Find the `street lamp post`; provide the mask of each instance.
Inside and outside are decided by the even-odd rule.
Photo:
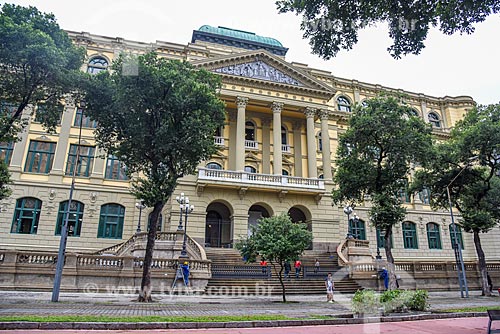
[[[65,261],[65,255],[68,233],[68,225],[70,210],[73,198],[73,194],[75,189],[75,183],[77,172],[79,166],[80,154],[80,150],[82,131],[83,118],[84,110],[83,111],[84,103],[81,101],[80,106],[81,108],[78,141],[72,173],[72,178],[69,195],[67,210],[65,213],[64,220],[61,229],[61,235],[58,253],[55,273],[54,278],[53,289],[51,299],[52,302],[59,302],[60,287],[62,278],[63,269]]]
[[[452,230],[454,241],[453,247],[455,255],[458,277],[459,285],[460,287],[461,297],[464,298],[464,292],[467,299],[469,297],[469,293],[466,275],[465,268],[463,260],[462,251],[462,246],[458,238],[457,228],[456,224],[454,220],[453,207],[451,199],[450,191],[450,187],[454,182],[461,174],[470,164],[474,160],[478,158],[476,156],[469,159],[469,161],[450,182],[446,187],[447,194],[450,212]]]
[[[140,233],[141,231],[141,220],[142,210],[147,206],[144,204],[144,200],[139,200],[141,201],[135,204],[136,208],[139,209],[139,215],[137,228],[136,233]]]
[[[348,229],[347,238],[350,238],[352,235],[350,231],[349,232],[350,215],[351,214],[353,213],[353,208],[350,206],[345,206],[343,210],[346,215],[347,215]]]
[[[187,239],[187,230],[188,214],[192,212],[194,210],[194,206],[193,205],[189,205],[189,198],[182,193],[181,192],[181,197],[177,196],[176,199],[180,206],[180,216],[178,229],[179,231],[184,230],[183,243],[182,249],[181,253],[180,258],[188,258],[186,247]],[[182,221],[183,211],[184,213],[184,228],[182,225]]]

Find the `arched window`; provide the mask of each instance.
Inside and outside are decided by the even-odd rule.
[[[17,200],[11,229],[11,233],[30,234],[36,234],[37,231],[42,203],[39,199],[30,197],[25,197]]]
[[[245,124],[245,140],[254,141],[255,141],[256,136],[255,135],[255,126],[253,122],[247,121]]]
[[[356,239],[362,240],[366,240],[365,223],[361,219],[357,218],[353,218],[349,220],[349,234],[353,236]]]
[[[211,162],[206,165],[206,167],[207,169],[222,170],[222,166],[218,163],[214,162]]]
[[[402,230],[404,246],[405,249],[418,249],[418,243],[417,236],[416,227],[415,223],[409,222],[403,222],[402,225]]]
[[[92,58],[91,58],[89,62],[88,61],[87,73],[94,74],[107,70],[108,66],[108,62],[104,57],[100,56],[96,56]]]
[[[81,228],[83,220],[84,204],[78,201],[71,200],[71,207],[69,211],[67,229],[68,227],[68,236],[80,236]],[[66,213],[68,210],[68,205],[69,201],[60,202],[55,234],[60,235],[61,234],[62,226],[66,217]]]
[[[250,173],[255,173],[257,172],[255,167],[251,166],[245,166],[244,169],[245,172]]]
[[[464,246],[462,236],[462,231],[460,226],[456,224],[455,223],[456,230],[456,234],[457,238],[455,240],[455,234],[452,223],[449,226],[450,237],[452,249],[455,249],[456,241],[457,240],[459,244],[460,244],[462,249],[464,249]]]
[[[104,204],[101,208],[99,224],[98,229],[98,238],[109,238],[120,239],[122,238],[125,207],[121,205],[117,204]]]
[[[322,151],[322,136],[321,132],[318,132],[317,135],[317,141],[318,145],[317,146],[319,151]]]
[[[282,175],[287,176],[289,176],[289,172],[287,170],[283,169],[282,170]]]
[[[412,108],[411,108],[409,112],[410,112],[411,116],[418,117],[420,117],[420,115],[418,111],[416,109]]]
[[[322,174],[321,173],[318,177],[318,179],[324,179],[324,175]]]
[[[429,249],[440,249],[442,248],[441,243],[440,232],[439,225],[438,225],[434,223],[428,223],[427,226],[427,234]]]
[[[349,101],[346,97],[342,96],[339,96],[337,99],[337,103],[338,109],[339,111],[350,112],[351,112],[351,105]]]
[[[157,227],[157,232],[161,232],[162,231],[162,227],[163,217],[161,213],[160,214],[158,218]],[[149,232],[149,227],[151,226],[152,220],[152,211],[148,216],[148,222],[147,229]]]
[[[433,112],[429,112],[431,113],[428,113],[428,119],[432,126],[437,128],[441,128],[441,121],[439,115]]]

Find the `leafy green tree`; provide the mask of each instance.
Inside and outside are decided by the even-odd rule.
[[[80,70],[84,57],[84,51],[74,46],[66,32],[60,29],[53,15],[39,12],[35,7],[23,7],[5,3],[0,10],[0,142],[13,142],[18,140],[17,135],[26,123],[22,118],[23,111],[29,106],[43,105],[39,113],[39,119],[49,132],[53,132],[60,118],[62,98],[77,86]],[[0,179],[0,186],[3,190],[10,181],[6,166],[1,166],[2,175]],[[8,196],[9,192],[0,191],[0,199]],[[5,165],[2,160],[0,164]]]
[[[470,34],[474,32],[474,24],[485,20],[487,16],[500,12],[500,2],[496,0],[472,1],[443,0],[421,1],[388,1],[368,0],[346,1],[318,0],[276,0],[279,13],[292,12],[303,16],[301,28],[304,32],[304,37],[309,39],[314,53],[326,59],[334,57],[340,49],[350,50],[358,41],[358,31],[381,22],[387,22],[389,29],[389,34],[394,44],[387,49],[394,58],[399,58],[403,55],[412,54],[419,54],[425,46],[424,42],[431,27],[438,27],[442,33],[449,35],[456,33],[465,34]]]
[[[500,104],[485,106],[479,106],[468,112],[464,119],[458,122],[451,133],[451,139],[438,146],[432,160],[431,164],[424,169],[416,172],[413,189],[418,190],[428,187],[431,193],[430,204],[435,209],[449,209],[449,200],[461,215],[460,223],[466,232],[472,232],[482,279],[482,290],[485,295],[490,295],[487,280],[486,261],[480,238],[480,233],[486,233],[500,223]],[[450,198],[447,194],[447,186],[450,191]]]
[[[87,107],[86,112],[89,116],[97,121],[96,138],[98,145],[109,153],[114,155],[126,165],[129,174],[140,173],[140,177],[135,180],[131,191],[136,197],[144,200],[146,205],[153,208],[151,221],[156,222],[165,204],[170,198],[180,177],[193,173],[200,161],[209,158],[216,150],[213,138],[216,128],[222,126],[225,116],[225,104],[217,97],[221,79],[216,75],[202,69],[195,69],[190,63],[159,58],[154,52],[136,57],[130,56],[121,56],[113,63],[111,72],[103,72],[91,78],[85,99]],[[139,301],[151,302],[151,287],[150,272],[157,226],[154,222],[149,229]]]
[[[394,263],[391,244],[392,227],[404,220],[406,211],[396,194],[406,187],[408,176],[410,172],[412,163],[425,162],[432,147],[431,127],[416,116],[410,108],[402,103],[400,99],[389,96],[381,96],[366,101],[365,105],[355,107],[349,122],[349,128],[340,136],[336,162],[337,168],[333,179],[336,187],[332,192],[333,203],[339,204],[348,202],[353,204],[362,203],[368,194],[371,198],[370,218],[374,226],[384,232],[385,248],[391,289],[396,287]]]
[[[273,266],[274,270],[278,275],[282,290],[282,294],[283,302],[286,302],[286,292],[283,277],[283,273],[285,262],[294,260],[298,258],[310,244],[312,240],[312,233],[307,230],[307,225],[303,223],[293,223],[288,214],[284,213],[279,215],[267,218],[262,218],[257,226],[251,226],[251,234],[248,238],[238,241],[235,246],[247,262],[254,262],[257,256],[267,260]]]

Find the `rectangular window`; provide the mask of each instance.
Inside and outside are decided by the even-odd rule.
[[[108,158],[106,168],[105,178],[107,179],[118,180],[128,180],[128,177],[126,173],[127,169],[125,165],[125,164],[120,161],[113,155],[109,155]]]
[[[83,128],[96,128],[97,126],[97,121],[93,120],[89,117],[85,115],[82,108],[77,108],[74,124],[74,126],[75,126],[79,127],[81,123]]]
[[[43,104],[38,104],[34,120],[36,122],[41,123],[45,121],[51,117],[51,114],[47,108],[47,106]],[[60,126],[63,113],[63,107],[64,106],[61,105],[57,106],[57,115],[58,119],[57,120],[57,124]]]
[[[31,140],[29,146],[28,153],[24,170],[26,172],[45,174],[49,173],[52,167],[55,152],[56,142],[46,142]]]
[[[71,143],[66,167],[66,175],[73,175],[74,170],[76,167],[75,175],[78,176],[89,177],[92,171],[94,159],[95,146],[81,146]],[[78,155],[78,163],[76,162],[78,147],[80,147]]]
[[[0,160],[2,160],[8,165],[9,165],[12,157],[13,145],[14,147],[13,143],[0,142]]]

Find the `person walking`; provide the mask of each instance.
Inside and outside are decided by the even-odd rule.
[[[268,264],[266,260],[264,259],[262,259],[260,263],[261,268],[262,272],[262,274],[267,275],[267,268]]]
[[[325,280],[325,284],[327,295],[327,302],[332,303],[334,302],[334,297],[333,293],[335,286],[334,288],[334,283],[333,278],[331,273],[328,273],[328,274]]]
[[[299,278],[301,270],[301,268],[302,264],[300,260],[297,259],[295,262],[294,266],[295,270],[295,277],[298,278]]]
[[[284,268],[284,277],[287,279],[291,278],[290,277],[291,266],[290,261],[286,260],[288,261],[285,261]]]
[[[320,268],[320,263],[318,259],[316,257],[314,265],[314,272],[315,274],[319,272]]]

